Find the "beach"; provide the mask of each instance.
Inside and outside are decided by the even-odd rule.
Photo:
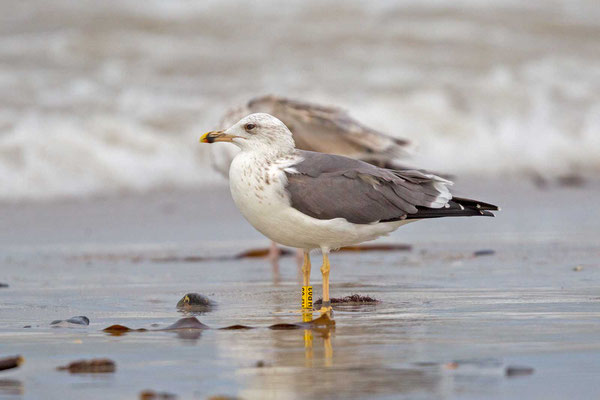
[[[0,0],[4,13],[0,27],[0,399],[149,399],[274,399],[597,399],[600,392],[600,213],[597,202],[600,195],[600,3],[596,0],[569,0],[417,2],[340,0],[241,1],[227,0],[192,2],[186,0],[26,1]],[[380,132],[411,146],[397,164],[430,171],[455,181],[452,194],[501,206],[495,218],[446,218],[412,223],[373,243],[382,247],[331,254],[331,297],[359,295],[376,299],[368,304],[334,305],[334,325],[301,313],[301,274],[291,248],[276,269],[265,255],[270,241],[252,228],[234,206],[225,178],[213,168],[215,146],[197,143],[202,134],[218,128],[226,112],[267,94],[311,105],[310,110],[341,110],[312,116],[317,125],[340,128],[326,115],[337,115],[344,130],[364,126],[359,132]],[[314,300],[321,298],[320,254],[314,252],[312,278]],[[197,293],[210,305],[200,310],[177,309]],[[311,117],[301,113],[288,128],[297,128]],[[366,143],[366,138],[354,132],[355,141]],[[97,359],[93,364],[70,364]]]
[[[537,399],[594,398],[600,388],[596,378],[600,370],[600,338],[597,333],[600,305],[598,228],[600,215],[594,208],[600,185],[592,180],[582,187],[536,187],[528,182],[473,179],[459,182],[456,188],[501,205],[497,218],[468,218],[418,222],[407,226],[376,243],[403,243],[413,247],[407,251],[343,252],[332,254],[331,290],[334,297],[361,294],[377,298],[379,304],[337,308],[334,312],[335,328],[276,330],[268,328],[275,324],[300,322],[300,288],[295,258],[283,257],[277,281],[267,258],[232,258],[246,250],[268,246],[267,241],[244,221],[235,208],[224,185],[216,185],[209,190],[160,192],[38,203],[4,204],[0,209],[0,220],[5,227],[0,234],[0,281],[10,286],[0,289],[0,355],[22,355],[26,361],[20,368],[0,373],[0,398],[135,398],[143,389],[170,393],[179,397],[203,399],[218,395],[247,399],[343,398],[494,399],[525,398]],[[78,359],[109,358],[117,364],[114,374],[73,374],[55,369]],[[212,311],[197,314],[176,310],[177,301],[190,292],[202,293],[216,304]],[[211,329],[202,330],[160,331],[182,317],[194,316]],[[81,315],[89,317],[90,326],[50,326],[50,322]],[[102,331],[113,323],[144,331],[115,336]],[[320,297],[320,273],[315,267],[311,278],[316,298]],[[256,329],[218,330],[236,324]]]

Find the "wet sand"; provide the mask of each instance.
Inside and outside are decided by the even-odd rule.
[[[357,293],[378,298],[381,304],[335,310],[335,329],[269,330],[271,324],[299,322],[300,291],[294,257],[283,258],[277,284],[267,259],[213,260],[182,263],[183,258],[227,255],[268,244],[236,212],[225,188],[219,186],[203,192],[178,192],[38,204],[4,205],[0,208],[0,281],[10,286],[0,289],[0,356],[22,355],[26,362],[18,369],[0,372],[0,398],[100,398],[132,399],[145,389],[175,394],[181,399],[226,395],[249,399],[323,398],[498,399],[531,398],[535,399],[594,398],[600,390],[600,332],[600,287],[598,181],[581,188],[536,189],[528,183],[472,182],[458,185],[458,190],[503,206],[497,218],[443,220],[413,223],[379,242],[412,244],[412,251],[396,252],[339,253],[332,256],[332,296],[339,297]],[[200,292],[218,304],[213,311],[195,316],[212,330],[179,332],[151,331],[112,336],[101,331],[112,323],[136,328],[161,329],[188,315],[175,309],[178,300],[187,292]],[[116,372],[105,374],[73,374],[55,369],[77,359],[110,358],[116,362]],[[89,326],[52,328],[49,322],[85,314],[91,321]],[[312,276],[316,299],[321,296],[317,255]],[[507,376],[507,367],[530,367],[534,371],[521,376]],[[216,330],[236,323],[258,328],[250,330]],[[492,255],[474,256],[474,251],[492,249]]]

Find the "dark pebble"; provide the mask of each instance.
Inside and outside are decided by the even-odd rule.
[[[489,249],[484,249],[482,250],[478,250],[473,253],[473,256],[477,257],[480,256],[486,256],[493,255],[496,253],[495,250]]]
[[[0,288],[7,288],[10,286],[6,283],[0,282]]]
[[[505,371],[505,375],[508,377],[521,376],[530,375],[534,373],[534,368],[521,366],[508,366]]]

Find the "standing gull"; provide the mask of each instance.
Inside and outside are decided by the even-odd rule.
[[[253,98],[242,106],[230,110],[223,116],[219,125],[221,130],[231,126],[247,115],[254,113],[267,113],[274,116],[283,122],[292,133],[297,149],[341,155],[365,161],[381,167],[394,168],[403,167],[397,160],[406,157],[411,153],[412,145],[408,140],[394,137],[367,127],[351,117],[348,113],[339,108],[284,98],[279,96],[267,95]],[[228,178],[230,164],[239,151],[238,147],[232,144],[223,144],[218,146],[212,146],[209,153],[211,162],[214,168]],[[273,242],[268,254],[276,266],[279,255],[277,248]]]
[[[406,223],[421,219],[456,216],[494,216],[490,211],[499,210],[494,205],[463,198],[453,198],[448,188],[452,183],[445,179],[422,171],[385,169],[351,158],[296,149],[290,130],[278,119],[268,114],[256,113],[247,116],[226,130],[208,132],[199,139],[202,143],[231,142],[241,149],[232,162],[229,171],[230,190],[235,203],[245,218],[260,232],[275,242],[304,250],[303,277],[304,286],[308,286],[311,266],[309,252],[313,249],[321,248],[322,256],[323,298],[322,313],[329,313],[331,309],[329,293],[329,251],[371,240],[390,233]]]

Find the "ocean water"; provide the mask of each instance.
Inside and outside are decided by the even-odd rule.
[[[370,2],[348,1],[203,1],[41,1],[19,2],[0,0],[0,65],[0,201],[39,200],[178,188],[194,188],[220,181],[208,163],[208,147],[198,144],[198,135],[214,127],[225,110],[255,96],[269,93],[341,106],[358,119],[378,130],[413,140],[419,145],[412,164],[455,174],[506,177],[584,175],[600,172],[600,4],[597,0],[515,1],[388,1]]]

